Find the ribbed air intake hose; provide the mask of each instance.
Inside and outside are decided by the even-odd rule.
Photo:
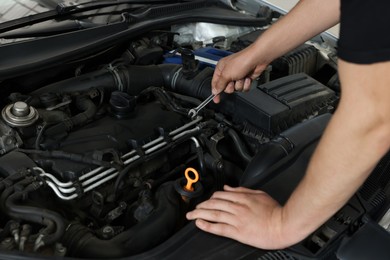
[[[147,88],[152,86],[157,87],[164,87],[178,93],[198,98],[203,99],[210,95],[211,91],[211,81],[214,69],[206,68],[201,71],[191,79],[187,79],[183,74],[181,65],[165,64],[160,65],[138,66],[133,65],[118,67],[108,67],[104,69],[77,77],[58,82],[39,89],[31,93],[34,95],[51,92],[58,93],[65,93],[86,91],[91,88],[98,88],[110,92],[117,90],[125,92],[131,95],[137,95]]]

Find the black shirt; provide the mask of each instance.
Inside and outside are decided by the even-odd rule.
[[[366,64],[390,60],[390,0],[341,0],[340,36],[338,44],[338,56],[342,59],[353,63]]]

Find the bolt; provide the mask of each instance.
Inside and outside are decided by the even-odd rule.
[[[6,145],[11,145],[13,142],[13,138],[11,137],[7,138],[5,141]]]
[[[223,168],[223,163],[222,162],[218,162],[217,164],[217,168],[218,170],[222,170]]]
[[[20,101],[16,102],[15,102],[12,108],[12,114],[19,117],[23,117],[28,115],[30,111],[29,105],[24,102]]]
[[[107,226],[103,228],[102,232],[105,234],[110,234],[114,231],[112,227],[111,226]]]

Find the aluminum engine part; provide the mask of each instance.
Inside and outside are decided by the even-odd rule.
[[[34,107],[30,106],[26,103],[21,101],[19,101],[12,104],[7,105],[2,111],[2,117],[5,122],[9,125],[13,127],[27,127],[32,125],[38,120],[39,116],[39,115],[37,111]]]

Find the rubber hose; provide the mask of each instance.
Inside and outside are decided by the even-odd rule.
[[[206,169],[204,161],[204,152],[201,146],[197,147],[196,148],[196,152],[198,160],[199,166],[201,170],[201,175],[206,176]]]
[[[125,67],[119,67],[111,70],[105,69],[55,83],[32,92],[33,96],[48,92],[61,93],[82,92],[92,88],[105,89],[108,93],[117,90],[126,92],[130,95],[136,96],[147,88],[152,86],[157,87],[165,87],[181,94],[203,99],[210,95],[211,91],[211,81],[214,69],[206,68],[199,72],[195,77],[190,80],[185,78],[181,70],[181,65],[167,64],[160,65],[138,66],[132,65]]]
[[[84,112],[82,112],[71,118],[71,120],[74,126],[78,126],[83,124],[87,122],[91,119],[93,118],[97,111],[97,108],[95,104],[90,99],[86,98],[79,98],[76,100],[76,104],[77,108]]]
[[[96,106],[90,99],[86,98],[79,98],[76,102],[77,107],[83,112],[80,113],[69,119],[70,120],[63,121],[47,129],[45,133],[46,136],[56,135],[64,132],[65,131],[69,131],[73,129],[74,127],[83,125],[84,124],[94,117],[97,111],[97,107]]]
[[[26,173],[24,172],[18,172],[14,174],[8,176],[0,182],[0,193],[6,186],[6,182],[8,182],[10,186],[11,185],[16,181],[26,176]]]
[[[246,163],[249,163],[252,159],[252,158],[249,154],[244,144],[236,132],[231,128],[229,128],[228,133],[228,134],[232,139],[236,148],[237,148],[237,152],[238,152],[242,159],[244,159]]]
[[[85,91],[92,88],[104,89],[108,91],[112,91],[116,90],[115,79],[113,74],[107,69],[101,70],[89,73],[76,77],[65,80],[51,84],[39,89],[38,89],[31,93],[34,95],[39,95],[45,93],[69,93],[80,92]]]
[[[86,155],[82,154],[70,153],[63,151],[59,150],[47,151],[38,150],[24,149],[18,149],[20,152],[28,154],[35,154],[44,157],[51,158],[68,160],[74,162],[89,164],[106,167],[111,167],[112,165],[111,163],[106,161],[95,159],[91,156]]]
[[[18,186],[22,186],[22,187],[26,185],[31,183],[33,180],[30,178],[26,178],[28,179],[24,179],[9,187],[5,189],[1,195],[0,200],[0,206],[3,211],[6,212],[6,208],[5,204],[8,197],[14,192],[16,184]]]
[[[25,196],[31,191],[37,188],[30,185],[23,191],[17,192],[8,197],[5,203],[6,213],[10,216],[27,221],[30,221],[38,224],[45,225],[44,219],[48,219],[54,222],[56,228],[53,235],[46,236],[41,240],[47,245],[53,244],[61,239],[65,231],[65,222],[62,217],[57,213],[43,208],[39,208],[30,206],[17,205],[17,201],[21,200]]]
[[[157,207],[145,220],[138,223],[129,229],[118,235],[110,240],[102,240],[98,238],[86,227],[79,224],[70,225],[62,241],[67,248],[70,256],[81,257],[110,259],[128,256],[143,252],[159,244],[167,239],[176,230],[176,226],[180,217],[180,208],[181,198],[176,192],[173,187],[173,183],[166,183],[159,188],[155,196],[157,203]]]

